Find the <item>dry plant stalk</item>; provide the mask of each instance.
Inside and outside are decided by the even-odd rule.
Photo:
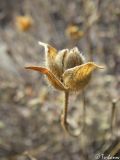
[[[119,153],[120,149],[120,142],[118,142],[118,144],[114,147],[110,153],[111,156],[114,157],[115,157],[116,154]]]
[[[65,103],[61,117],[61,122],[62,126],[66,132],[73,136],[77,136],[81,133],[74,133],[70,131],[69,126],[70,125],[67,121],[67,114],[68,106],[69,92],[75,91],[79,91],[84,89],[89,82],[91,78],[91,75],[94,70],[98,68],[102,69],[104,67],[95,64],[94,62],[87,62],[86,64],[83,56],[80,52],[77,47],[75,47],[72,49],[64,49],[59,51],[51,46],[45,43],[39,42],[39,45],[43,46],[45,49],[45,53],[46,67],[36,66],[28,66],[24,68],[29,69],[37,71],[47,76],[47,77],[49,81],[55,88],[59,90],[64,91],[65,95]]]
[[[35,158],[31,155],[30,154],[30,153],[26,151],[26,152],[23,153],[24,156],[29,160],[38,160]]]
[[[117,103],[120,99],[120,98],[115,98],[117,99],[113,99],[111,103],[112,107],[111,105],[111,128],[110,126],[111,130],[112,135],[114,131],[114,129],[113,131],[116,121],[116,115],[115,117],[117,110],[116,109]]]

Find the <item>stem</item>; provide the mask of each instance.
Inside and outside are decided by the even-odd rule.
[[[85,125],[86,117],[86,102],[85,93],[83,89],[83,131],[85,129]]]
[[[112,102],[111,115],[111,131],[113,135],[113,126],[115,129],[115,124],[117,120],[116,115],[115,117],[116,111],[117,107],[116,109],[117,105],[117,103],[120,99],[120,97],[116,98],[118,99],[113,99]]]
[[[64,117],[65,121],[63,122],[67,123],[67,116],[68,104],[69,94],[70,93],[66,91],[65,94],[65,102],[64,113]]]
[[[62,112],[61,119],[61,124],[63,128],[66,132],[68,132],[68,128],[67,119],[67,114],[68,106],[69,92],[67,91],[65,91],[65,104]]]
[[[111,116],[111,131],[113,135],[113,128],[115,123],[115,119],[116,107],[116,100],[113,100],[112,103]]]
[[[68,107],[69,93],[68,91],[63,92],[65,93],[65,104],[62,112],[61,119],[61,124],[66,133],[67,133],[72,136],[74,137],[78,137],[83,129],[83,126],[82,128],[79,132],[79,133],[74,132],[74,133],[69,130],[70,126],[70,125],[67,121],[67,115]]]

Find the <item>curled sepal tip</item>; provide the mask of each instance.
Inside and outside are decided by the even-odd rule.
[[[38,41],[38,43],[39,45],[44,47],[45,49],[46,54],[51,54],[55,56],[56,56],[57,52],[57,50],[53,47],[50,45],[46,43],[44,43],[40,41]]]
[[[44,47],[45,47],[49,44],[44,43],[40,41],[38,41],[38,44]]]

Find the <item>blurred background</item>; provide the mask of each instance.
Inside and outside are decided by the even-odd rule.
[[[120,112],[119,103],[120,87],[120,1],[116,0],[66,0],[62,1],[54,0],[0,0],[0,160],[80,160],[88,160],[95,159],[95,155],[98,153],[119,154],[120,150],[120,144],[119,140],[120,134]],[[24,67],[29,64],[36,65],[44,65],[44,48],[38,45],[38,41],[41,41],[50,44],[59,50],[66,48],[70,49],[77,46],[86,58],[86,61],[94,61],[98,64],[104,65],[106,69],[97,71],[94,73],[91,82],[85,91],[86,103],[87,110],[84,130],[80,136],[76,138],[71,137],[65,134],[60,124],[60,116],[64,103],[64,96],[62,92],[57,91],[47,84],[43,75],[35,72],[26,71]],[[83,114],[83,104],[82,93],[74,93],[70,95],[69,118],[76,129],[80,129],[82,124]],[[111,117],[114,112],[114,108],[116,108],[114,124],[111,128]]]

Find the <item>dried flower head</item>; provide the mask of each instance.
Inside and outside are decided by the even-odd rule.
[[[17,16],[15,20],[16,25],[19,30],[22,31],[26,31],[32,26],[33,22],[32,18],[29,16]]]
[[[84,36],[84,32],[81,30],[80,29],[77,25],[69,25],[66,30],[66,35],[70,38],[74,40],[78,40],[80,38]]]
[[[25,68],[30,69],[38,71],[46,75],[48,78],[51,84],[56,88],[61,90],[74,91],[80,90],[84,88],[88,83],[90,79],[92,71],[98,68],[104,68],[102,67],[97,65],[93,62],[91,62],[85,63],[85,60],[83,56],[79,51],[77,47],[74,48],[70,50],[66,49],[59,51],[56,50],[56,49],[49,45],[41,42],[39,42],[39,44],[45,47],[46,64],[46,68],[39,66],[30,66]]]
[[[45,53],[46,67],[36,66],[30,66],[26,67],[26,69],[30,69],[38,71],[43,74],[45,74],[48,78],[49,82],[57,89],[61,90],[65,92],[65,97],[66,103],[65,101],[65,106],[62,117],[62,124],[64,128],[64,129],[68,131],[68,124],[66,120],[67,118],[67,113],[68,97],[68,93],[71,91],[76,91],[83,90],[85,87],[89,82],[91,78],[91,75],[94,70],[98,68],[104,68],[101,66],[96,65],[94,62],[89,62],[85,63],[85,59],[76,46],[75,48],[68,50],[70,49],[65,49],[58,51],[56,49],[49,45],[41,42],[38,43],[43,46],[44,46],[45,50]]]

